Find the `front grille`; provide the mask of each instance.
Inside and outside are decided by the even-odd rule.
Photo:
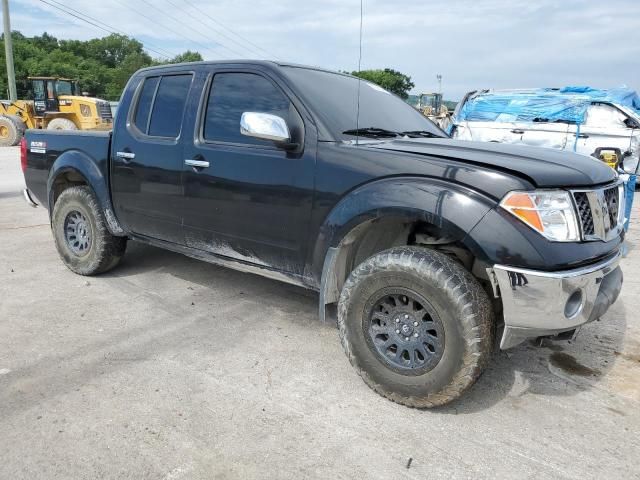
[[[592,212],[590,207],[588,198],[586,192],[574,192],[574,197],[578,211],[579,216],[582,228],[583,236],[589,236],[594,235],[594,228]]]
[[[615,187],[604,190],[604,195],[609,215],[610,223],[614,227],[617,223],[619,203],[619,193],[618,188]]]
[[[572,192],[579,218],[583,240],[602,240],[607,241],[619,234],[621,226],[619,217],[621,198],[621,191],[617,185],[616,186],[590,191],[576,191]]]
[[[108,120],[112,119],[112,113],[110,104],[107,102],[98,102],[97,104],[97,108],[99,116],[104,120]]]

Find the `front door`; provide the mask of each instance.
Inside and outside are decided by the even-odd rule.
[[[47,89],[45,84],[45,80],[40,79],[32,80],[32,93],[34,101],[34,108],[36,116],[43,116],[47,110]]]
[[[46,112],[59,112],[59,104],[56,91],[55,80],[46,80]]]
[[[276,81],[260,71],[217,70],[211,73],[202,100],[200,120],[196,123],[194,142],[185,145],[184,185],[185,203],[184,231],[187,245],[222,256],[298,275],[303,273],[306,244],[312,204],[315,157],[315,132],[310,124],[306,124],[288,94]],[[280,116],[287,121],[293,140],[301,145],[298,149],[286,150],[269,141],[243,135],[240,130],[240,120],[243,112],[262,112]]]
[[[183,193],[182,184],[183,146],[181,139],[183,135],[183,118],[193,77],[192,73],[164,74],[146,77],[138,87],[126,121],[119,121],[117,134],[113,136],[111,182],[113,202],[117,217],[128,231],[149,237],[184,245],[182,226]]]
[[[598,148],[603,148],[615,150],[622,155],[630,149],[633,129],[626,125],[627,115],[615,107],[608,104],[593,104],[587,109],[585,121],[578,132],[576,127],[574,127],[573,138],[577,152],[587,155],[593,155]],[[576,134],[578,138],[576,143]]]

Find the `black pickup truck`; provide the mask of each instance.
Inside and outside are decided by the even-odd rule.
[[[129,81],[123,93],[112,132],[27,131],[21,150],[27,202],[48,208],[55,243],[65,265],[80,275],[96,275],[117,266],[130,238],[211,262],[256,273],[318,291],[320,319],[337,316],[341,341],[349,360],[370,388],[396,402],[418,408],[442,405],[458,397],[477,380],[495,347],[510,348],[528,339],[542,336],[571,337],[580,326],[602,316],[618,296],[623,281],[619,264],[624,238],[624,192],[616,173],[600,161],[571,153],[525,147],[455,141],[410,106],[380,87],[347,75],[291,64],[233,61],[168,65],[140,70]]]

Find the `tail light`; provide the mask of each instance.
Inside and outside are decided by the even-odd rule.
[[[26,171],[27,165],[27,144],[26,139],[24,136],[21,140],[20,145],[20,154],[21,166],[23,173]]]

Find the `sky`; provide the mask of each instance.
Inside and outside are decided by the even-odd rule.
[[[410,76],[415,84],[414,93],[438,90],[436,74],[442,75],[442,89],[446,99],[459,100],[467,91],[481,88],[520,88],[580,85],[607,88],[625,85],[640,91],[640,0],[363,0],[362,69],[393,68]],[[109,34],[45,4],[64,5],[105,23],[113,30],[126,33],[143,42],[152,56],[176,54],[188,49],[200,52],[205,59],[265,58],[318,66],[335,70],[357,70],[359,53],[360,0],[56,0],[10,0],[12,29],[31,37],[46,32],[60,39],[89,39]]]

